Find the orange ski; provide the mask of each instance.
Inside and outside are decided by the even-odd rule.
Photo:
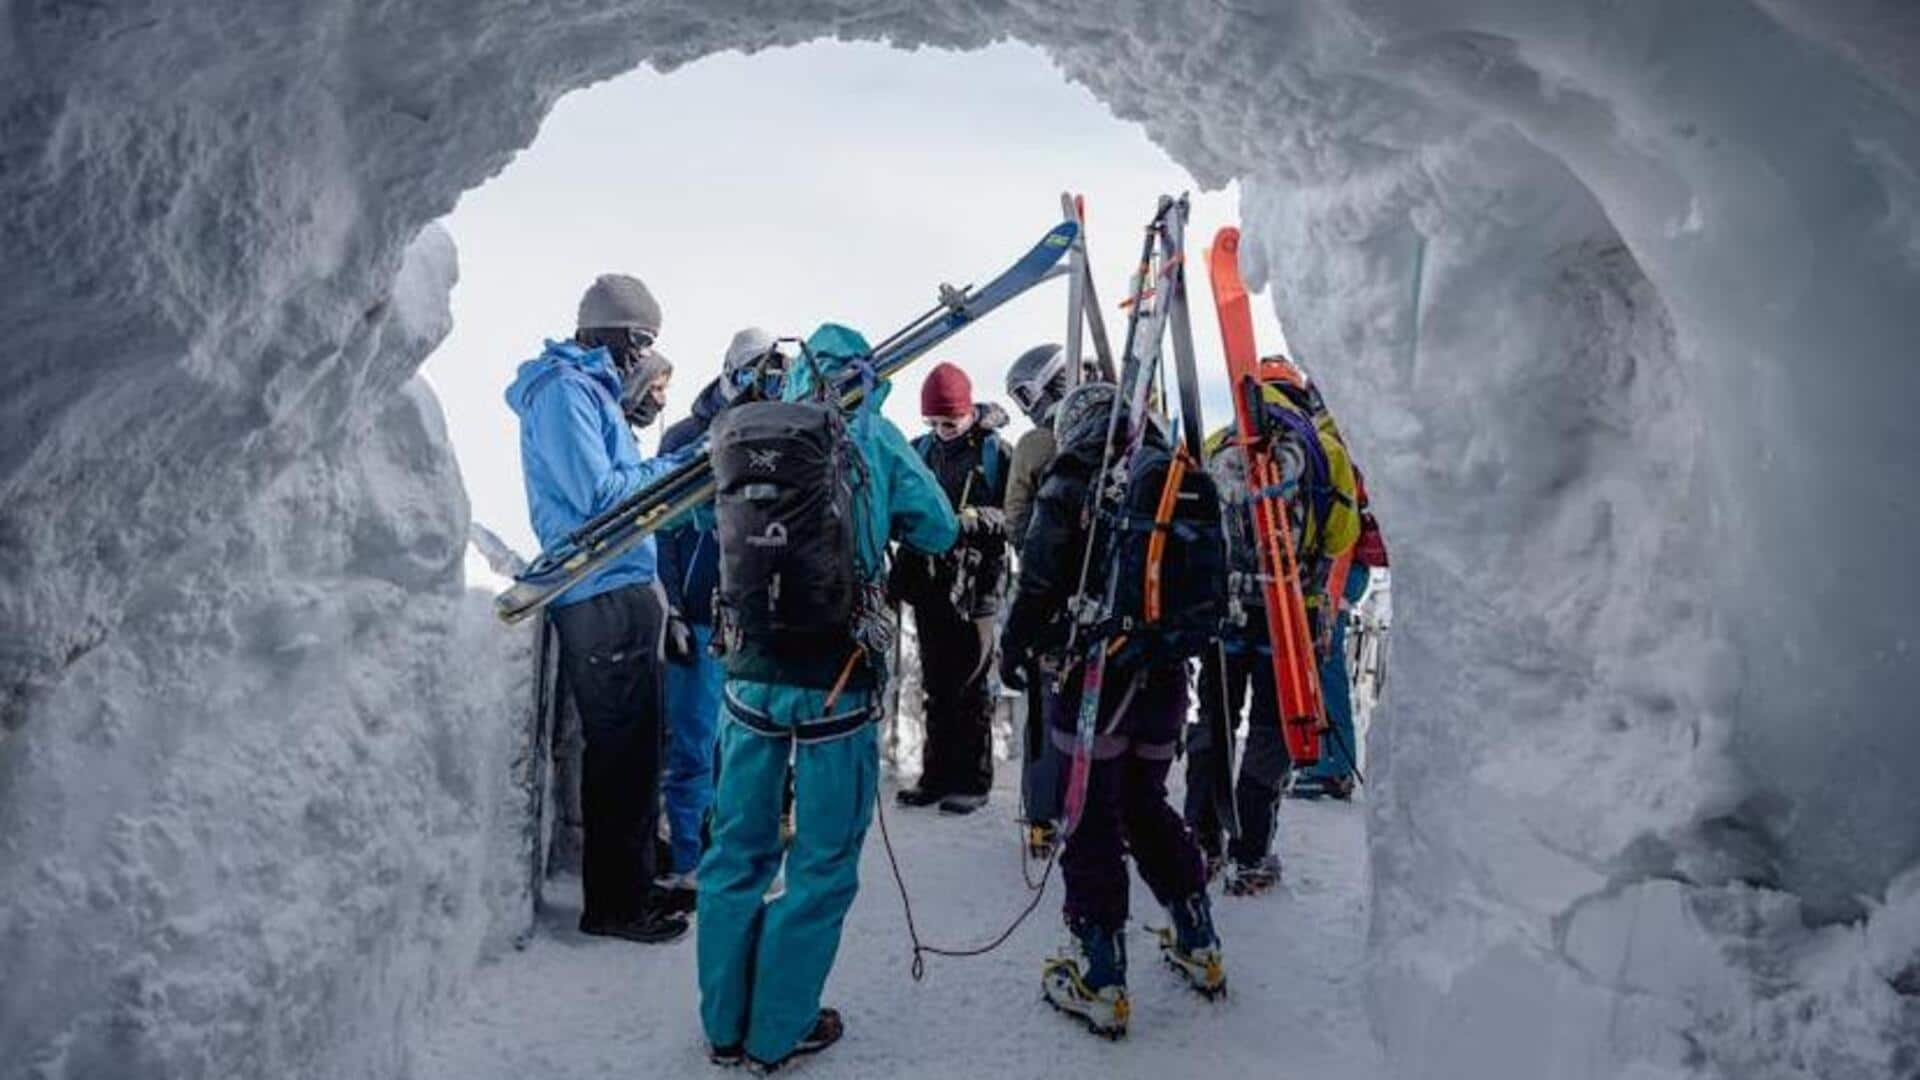
[[[1279,470],[1262,438],[1259,417],[1262,399],[1250,302],[1238,265],[1239,230],[1229,227],[1219,230],[1209,256],[1210,277],[1235,404],[1238,440],[1246,459],[1249,502],[1254,515],[1268,627],[1285,742],[1296,768],[1319,761],[1321,733],[1327,726],[1317,668],[1317,652],[1308,621],[1301,578],[1286,506],[1281,498]]]

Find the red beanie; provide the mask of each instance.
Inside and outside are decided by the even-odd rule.
[[[961,368],[943,361],[928,374],[921,387],[921,415],[931,417],[959,416],[969,414],[974,410],[970,379]]]

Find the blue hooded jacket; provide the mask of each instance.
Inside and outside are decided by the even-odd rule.
[[[531,521],[543,549],[552,549],[578,527],[678,463],[671,455],[643,461],[619,405],[622,381],[607,349],[549,340],[541,356],[523,363],[504,397],[521,421],[520,447]],[[631,584],[650,584],[656,576],[654,541],[648,538],[556,598],[553,606],[564,606]]]
[[[937,480],[897,427],[878,413],[891,384],[878,381],[850,423],[851,439],[867,463],[867,481],[855,495],[864,504],[854,516],[860,527],[855,555],[858,572],[869,582],[878,582],[886,572],[885,552],[889,540],[897,540],[926,554],[943,555],[958,539],[958,520]],[[788,723],[804,723],[824,716],[825,691],[788,685],[729,679],[729,691],[742,703]],[[831,378],[850,363],[866,357],[871,350],[864,337],[844,325],[823,324],[807,342],[824,377]],[[814,372],[801,362],[790,369],[783,394],[789,400],[803,400],[813,394]],[[838,709],[857,708],[872,691],[864,690],[843,694]],[[710,507],[704,520],[711,525]]]
[[[712,598],[718,583],[718,547],[716,533],[691,519],[658,533],[659,571],[671,606],[692,624],[711,625],[714,621]],[[660,449],[663,454],[681,451],[706,434],[714,417],[727,404],[719,380],[712,381],[695,400],[689,416],[671,424],[661,438]]]

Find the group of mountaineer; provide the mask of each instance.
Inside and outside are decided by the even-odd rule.
[[[581,298],[574,334],[523,365],[506,398],[518,416],[531,520],[544,548],[558,548],[614,506],[705,454],[712,461],[712,498],[601,564],[549,603],[564,676],[582,725],[583,933],[665,944],[697,927],[700,1012],[713,1062],[770,1071],[839,1040],[843,1020],[819,1002],[858,883],[858,862],[880,783],[877,721],[885,711],[902,605],[913,608],[926,730],[920,778],[894,801],[964,817],[986,805],[993,783],[992,718],[1000,687],[1025,696],[1027,724],[1020,790],[1031,853],[1060,861],[1071,946],[1042,965],[1045,998],[1108,1037],[1125,1033],[1129,854],[1170,920],[1161,955],[1209,998],[1226,984],[1207,886],[1218,877],[1229,895],[1255,894],[1278,881],[1277,807],[1295,769],[1282,735],[1281,703],[1260,659],[1273,653],[1247,501],[1242,440],[1229,427],[1210,438],[1206,468],[1185,469],[1187,454],[1153,404],[1125,464],[1149,509],[1103,526],[1092,509],[1132,418],[1125,389],[1053,343],[1025,351],[1008,370],[1006,395],[1033,426],[1010,448],[1001,406],[976,400],[965,370],[939,363],[920,385],[925,433],[911,441],[878,411],[890,387],[870,367],[874,348],[859,332],[830,322],[800,341],[748,327],[734,336],[717,375],[645,458],[639,442],[662,415],[673,368],[657,348],[662,309],[639,279],[609,273]],[[1325,692],[1330,751],[1291,779],[1295,793],[1349,797],[1356,777],[1339,604],[1356,599],[1386,557],[1357,472],[1316,388],[1284,357],[1262,362],[1261,403],[1283,417],[1259,451],[1297,463],[1287,505]],[[1082,606],[1091,569],[1144,565],[1150,612],[1113,623],[1091,741],[1081,721]],[[1196,597],[1225,597],[1226,618],[1210,615],[1204,643],[1154,646],[1151,622]],[[1206,794],[1220,731],[1233,732],[1244,712],[1248,735],[1228,814]],[[1183,749],[1188,757],[1185,814],[1168,805],[1167,775]],[[1169,522],[1174,504],[1206,520]]]

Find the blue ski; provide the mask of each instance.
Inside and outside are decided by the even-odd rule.
[[[583,525],[560,544],[544,552],[495,599],[495,614],[506,623],[517,623],[608,562],[713,497],[714,485],[709,458],[702,448],[692,458]],[[886,379],[989,313],[1047,279],[1072,246],[1080,228],[1076,222],[1064,220],[1008,269],[978,289],[941,286],[939,304],[873,348],[872,367],[875,377]],[[864,399],[865,386],[855,385],[843,392],[842,404],[850,408]]]

